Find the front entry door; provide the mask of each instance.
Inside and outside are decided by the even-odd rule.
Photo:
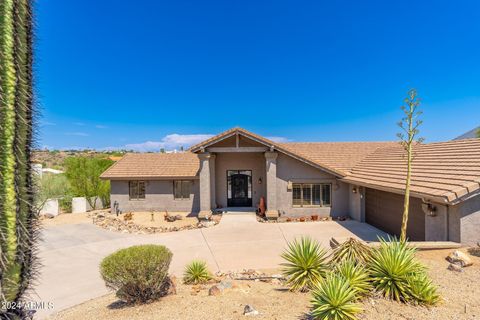
[[[229,193],[230,197],[228,198],[227,205],[233,207],[252,207],[252,201],[251,196],[249,199],[249,176],[245,174],[236,174],[230,175],[230,187],[231,189]]]

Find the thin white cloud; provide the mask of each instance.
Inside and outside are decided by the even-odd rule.
[[[95,128],[100,129],[107,129],[108,127],[109,126],[101,125],[95,125]]]
[[[267,136],[269,137],[265,137],[268,139],[275,142],[282,143],[283,143],[287,142],[292,141],[287,138],[279,136]]]
[[[81,122],[75,122],[72,124],[79,126],[85,126],[85,123]]]
[[[128,144],[121,148],[122,149],[132,150],[141,152],[152,151],[158,151],[161,149],[170,150],[179,149],[182,147],[185,149],[195,144],[210,138],[214,135],[208,134],[199,134],[187,135],[175,134],[171,134],[164,137],[159,141],[147,141],[142,143]]]
[[[74,136],[81,136],[85,137],[89,136],[89,134],[84,132],[68,132],[66,133],[65,134],[65,135]]]

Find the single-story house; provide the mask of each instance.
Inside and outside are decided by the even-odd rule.
[[[268,217],[317,215],[321,217],[349,216],[353,219],[370,224],[393,235],[399,235],[402,216],[406,169],[405,152],[398,142],[334,142],[278,143],[240,128],[233,128],[191,147],[188,151],[180,153],[128,153],[100,176],[111,181],[111,203],[124,212],[131,211],[187,211],[205,218],[213,209],[232,207],[256,207],[263,197],[266,205]],[[408,229],[408,236],[411,240],[450,241],[469,243],[480,241],[480,138],[415,145]]]

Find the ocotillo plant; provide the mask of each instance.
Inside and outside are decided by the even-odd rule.
[[[423,142],[424,138],[417,138],[419,131],[419,126],[423,123],[418,117],[423,113],[417,109],[420,103],[420,102],[415,89],[411,89],[408,93],[408,95],[404,100],[405,105],[401,107],[402,110],[406,116],[398,123],[403,132],[397,135],[400,140],[401,144],[405,150],[407,158],[407,167],[405,189],[404,207],[402,220],[400,240],[405,242],[406,238],[408,220],[409,206],[410,190],[413,154],[413,148],[415,144]]]
[[[0,7],[0,250],[0,317],[10,319],[25,318],[25,311],[21,306],[27,292],[30,287],[35,269],[35,241],[37,237],[38,224],[37,213],[33,206],[34,190],[32,182],[31,157],[31,152],[33,141],[33,116],[34,112],[33,91],[33,31],[32,2],[28,0],[0,0]]]

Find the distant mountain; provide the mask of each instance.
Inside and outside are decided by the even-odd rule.
[[[476,138],[478,130],[480,130],[480,127],[477,127],[459,136],[452,140],[459,140],[463,139]]]

